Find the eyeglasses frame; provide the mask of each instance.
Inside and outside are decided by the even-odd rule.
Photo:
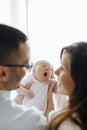
[[[31,65],[24,65],[12,64],[2,64],[2,66],[13,67],[24,67],[28,70],[31,70],[32,66],[33,68],[33,63],[31,61]]]

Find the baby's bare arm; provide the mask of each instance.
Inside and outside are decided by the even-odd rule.
[[[45,115],[48,121],[48,116],[50,111],[54,110],[54,106],[53,97],[53,88],[49,85],[51,85],[49,82],[48,91],[48,95],[47,106],[46,110]]]
[[[48,120],[48,118],[49,112],[53,110],[54,110],[54,104],[53,97],[53,93],[58,93],[58,81],[55,79],[50,78],[49,80],[48,91],[48,96],[47,107],[45,115]]]
[[[17,104],[22,104],[24,97],[25,96],[29,97],[27,98],[32,98],[34,96],[34,92],[28,89],[32,86],[32,83],[30,82],[25,85],[26,86],[21,85],[21,87],[20,87],[15,91],[17,91],[17,95],[14,100]]]

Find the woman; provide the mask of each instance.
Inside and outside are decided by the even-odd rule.
[[[69,101],[67,106],[60,112],[55,114],[55,115],[52,119],[50,123],[49,128],[51,130],[87,130],[87,43],[85,42],[80,42],[72,44],[70,46],[64,47],[61,51],[60,57],[61,65],[55,72],[55,73],[58,77],[59,85],[59,93],[64,94],[69,96]]]

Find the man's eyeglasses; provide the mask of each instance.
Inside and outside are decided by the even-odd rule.
[[[12,64],[2,64],[3,66],[12,67],[24,67],[28,70],[30,71],[33,66],[33,62],[32,61],[30,65],[30,62],[29,65],[24,65]]]

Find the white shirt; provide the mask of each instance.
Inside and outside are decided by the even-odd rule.
[[[37,107],[37,108],[43,112],[43,115],[45,113],[47,106],[47,100],[48,96],[47,98],[48,92],[48,86],[49,82],[48,81],[42,82],[37,81],[33,76],[31,77],[29,76],[31,75],[27,76],[25,80],[24,79],[24,83],[22,80],[22,84],[24,85],[31,81],[32,82],[34,83],[32,85],[29,89],[34,92],[35,96],[34,94],[34,97],[30,98],[28,98],[25,96],[23,100],[23,105],[30,107],[33,106]]]
[[[0,91],[0,130],[48,130],[48,126],[47,122],[45,118],[40,111],[39,112],[36,108],[32,107],[34,108],[29,108],[19,105],[17,105],[14,101],[13,103],[10,99],[10,92],[8,91]]]

